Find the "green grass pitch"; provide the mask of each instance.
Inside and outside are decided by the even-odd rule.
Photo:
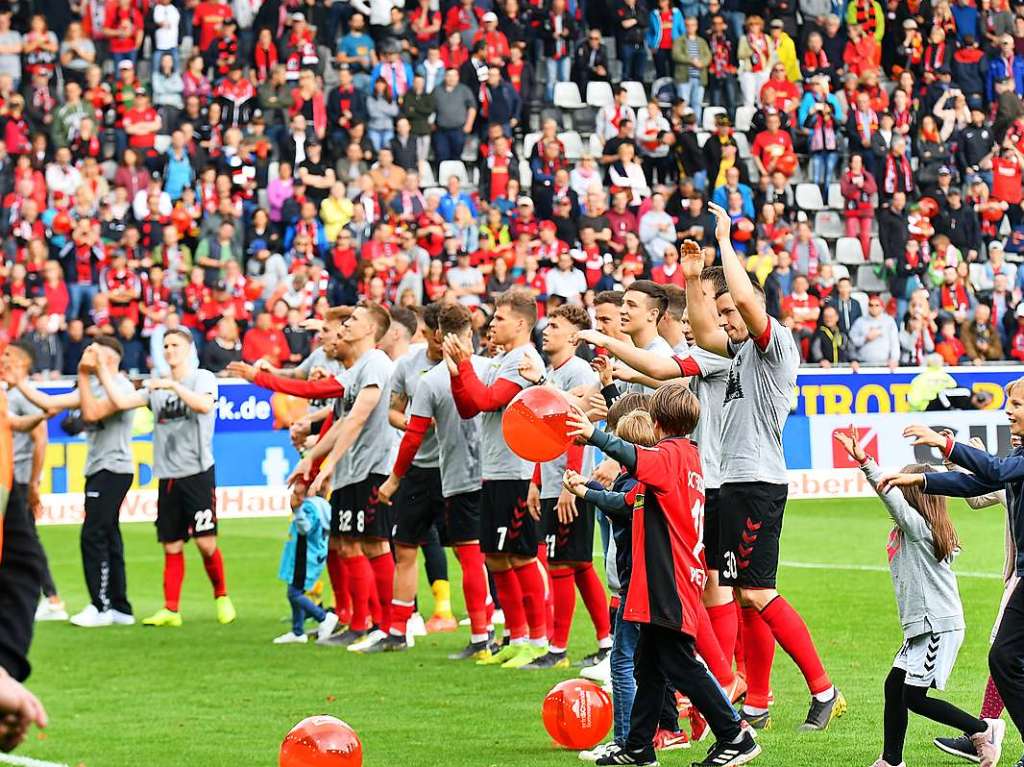
[[[229,587],[240,617],[233,626],[217,625],[209,585],[195,549],[189,549],[183,598],[183,629],[117,628],[86,630],[63,624],[39,624],[32,652],[34,670],[29,685],[44,701],[53,722],[45,735],[33,733],[19,755],[89,767],[116,765],[276,766],[279,743],[291,726],[308,715],[327,713],[350,722],[362,736],[366,767],[537,767],[578,764],[575,754],[555,749],[540,723],[540,706],[546,690],[570,674],[480,668],[448,661],[445,656],[468,640],[466,632],[422,638],[408,654],[364,657],[316,646],[271,646],[270,639],[286,630],[287,602],[276,572],[287,523],[284,519],[226,520],[221,527]],[[790,503],[783,542],[780,589],[806,618],[826,666],[849,700],[850,712],[827,733],[799,736],[793,730],[803,719],[809,699],[800,675],[781,649],[775,658],[773,729],[760,735],[764,751],[757,763],[773,767],[870,765],[881,751],[881,684],[901,640],[884,550],[889,523],[880,502],[840,499]],[[945,697],[976,714],[986,681],[988,637],[1001,592],[1003,510],[973,512],[956,501],[953,513],[964,548],[957,564],[969,631]],[[125,525],[130,595],[139,618],[161,606],[161,555],[151,525]],[[85,605],[76,527],[52,527],[41,530],[56,580],[72,611]],[[946,731],[912,716],[906,755],[908,766],[963,764],[934,750],[929,739]],[[595,649],[592,629],[580,603],[569,652],[577,658]],[[664,766],[687,765],[706,750],[704,744],[662,757]],[[1020,739],[1010,726],[1004,759],[1011,764],[1020,755]],[[456,564],[452,561],[453,599],[461,610]],[[432,598],[424,584],[420,603],[429,614]]]

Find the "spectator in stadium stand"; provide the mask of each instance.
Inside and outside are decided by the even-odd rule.
[[[974,309],[973,318],[964,322],[961,326],[960,331],[966,354],[974,364],[982,364],[1003,359],[1003,353],[1001,335],[993,317],[991,307],[985,303],[978,303]]]
[[[580,85],[581,92],[585,94],[589,83],[593,81],[608,82],[610,78],[610,66],[608,54],[604,45],[600,29],[590,29],[587,33],[585,42],[577,46],[574,56],[571,78]]]
[[[876,294],[869,296],[867,314],[860,317],[854,324],[849,333],[853,348],[852,358],[867,366],[888,366],[891,370],[898,366],[900,358],[899,334],[893,318],[885,313],[881,297]]]

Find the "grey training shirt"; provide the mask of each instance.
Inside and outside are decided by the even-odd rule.
[[[216,419],[216,406],[204,415],[194,411],[172,389],[143,389],[139,392],[154,415],[153,440],[153,472],[158,479],[178,479],[202,473],[214,465],[213,438]],[[218,385],[216,377],[212,372],[204,369],[193,369],[179,384],[189,391],[211,395],[215,403],[218,396]]]

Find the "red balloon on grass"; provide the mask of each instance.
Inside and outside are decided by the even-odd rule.
[[[585,679],[573,679],[561,682],[551,689],[545,698],[542,710],[542,717],[545,728],[551,737],[560,745],[569,749],[580,750],[592,748],[605,738],[612,725],[612,704],[609,695],[597,684]]]
[[[298,723],[285,737],[279,753],[279,767],[362,767],[362,745],[355,731],[346,723],[334,717],[324,715],[307,718]]]
[[[552,460],[566,451],[571,440],[567,433],[566,418],[569,412],[569,403],[558,391],[544,387],[529,387],[519,392],[506,408],[502,420],[503,435],[510,449],[524,460],[542,462]]]

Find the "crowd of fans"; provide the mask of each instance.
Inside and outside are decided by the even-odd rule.
[[[125,346],[124,368],[139,372],[163,366],[160,339],[168,327],[190,328],[206,366],[219,372],[233,359],[297,362],[310,350],[306,319],[362,298],[402,307],[453,299],[473,307],[481,327],[490,315],[490,297],[517,283],[533,290],[542,311],[563,302],[584,302],[641,278],[681,286],[677,247],[687,237],[704,245],[709,266],[716,258],[708,200],[727,208],[749,273],[765,287],[771,313],[789,324],[810,364],[917,365],[937,351],[949,364],[1024,359],[1024,270],[1014,264],[1024,257],[1024,3],[997,0],[615,0],[435,0],[24,0],[0,3],[0,227],[4,251],[0,332],[32,342],[40,378],[72,373],[90,336],[115,333]]]

